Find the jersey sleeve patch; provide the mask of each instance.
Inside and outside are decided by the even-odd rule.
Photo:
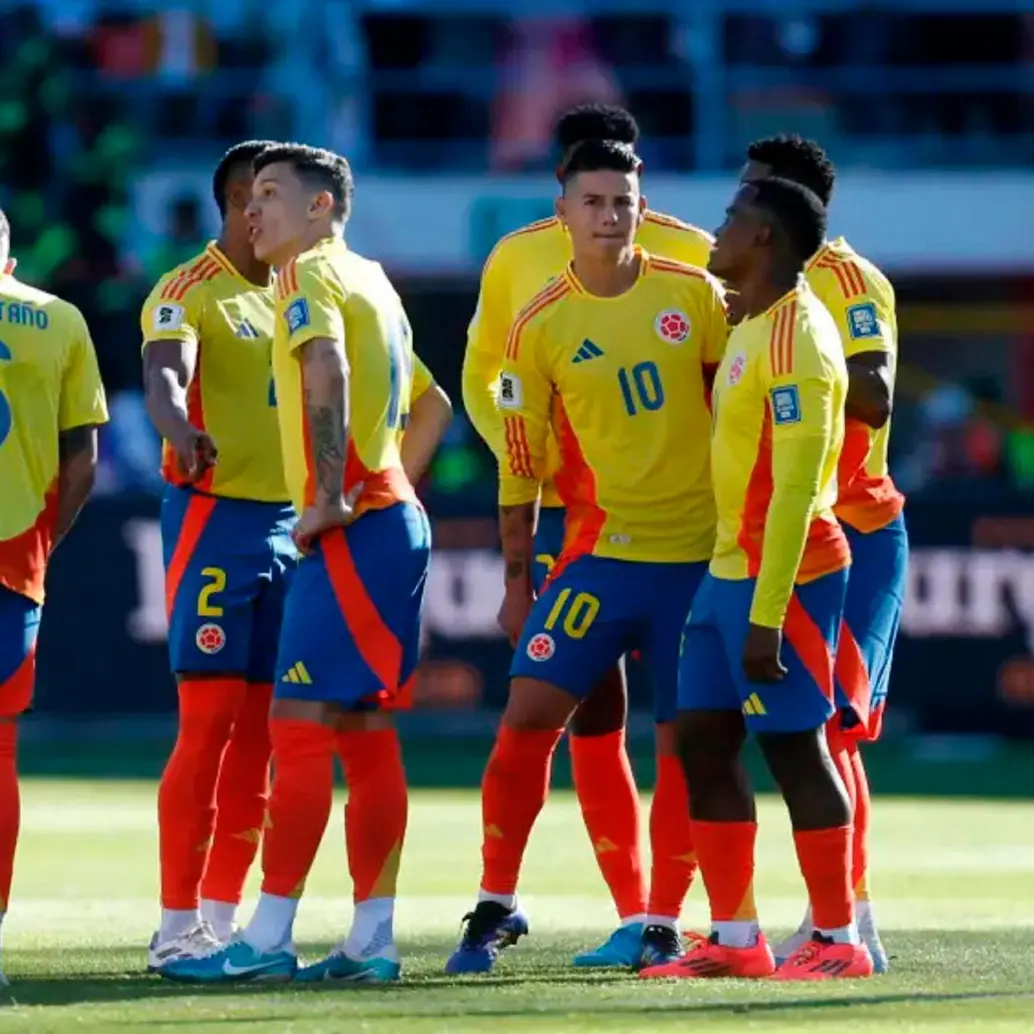
[[[285,311],[284,315],[290,335],[310,324],[310,314],[306,298],[298,298],[289,305]]]
[[[179,330],[183,324],[185,316],[185,310],[183,306],[172,302],[162,302],[155,306],[153,313],[153,328],[155,332],[166,332]]]
[[[875,303],[867,302],[850,306],[847,310],[847,320],[849,332],[852,339],[879,338],[881,334]]]
[[[498,405],[500,409],[519,410],[523,405],[523,386],[519,377],[511,372],[503,372],[500,376],[498,396]]]
[[[799,391],[797,385],[787,385],[772,389],[771,394],[773,420],[776,425],[786,425],[800,423],[802,418]]]

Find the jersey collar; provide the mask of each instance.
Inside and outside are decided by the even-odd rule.
[[[625,297],[629,292],[627,291],[620,295],[611,298],[592,295],[581,283],[574,271],[572,259],[565,268],[563,278],[574,293],[589,296],[604,301],[609,301]],[[648,270],[650,256],[640,245],[636,244],[633,249],[639,261],[639,268],[636,280],[632,284],[628,291],[634,290],[644,278]]]
[[[247,284],[249,288],[260,288],[260,285],[255,284],[245,278],[228,257],[219,247],[215,240],[210,240],[207,245],[205,251],[207,257],[216,263],[223,271],[243,284]],[[270,287],[274,283],[275,277],[271,270],[270,275]]]
[[[806,264],[805,273],[809,272],[824,259],[839,253],[850,253],[854,251],[844,237],[840,236],[832,240],[827,240]]]

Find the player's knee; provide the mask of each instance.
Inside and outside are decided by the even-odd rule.
[[[502,719],[503,724],[516,731],[527,731],[563,729],[568,723],[578,703],[577,699],[568,692],[541,680],[518,676],[511,679],[508,701]]]
[[[619,664],[608,671],[578,706],[571,720],[571,735],[587,737],[609,735],[624,728],[627,718],[627,692],[623,670]]]
[[[769,768],[786,802],[793,826],[796,830],[818,829],[846,825],[851,822],[851,807],[849,797],[828,750],[825,728],[821,727],[814,730],[788,733],[767,733],[758,735],[758,741]]]
[[[709,786],[729,779],[737,766],[745,735],[742,719],[738,712],[684,711],[679,714],[676,725],[675,742],[691,791],[695,793],[706,793]]]

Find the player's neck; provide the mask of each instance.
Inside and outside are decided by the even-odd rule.
[[[572,262],[573,273],[588,293],[601,297],[615,297],[623,294],[632,288],[639,277],[641,260],[638,253],[631,249],[627,252],[623,252],[615,259],[609,256],[604,257],[590,256],[576,256]]]
[[[760,275],[746,280],[735,288],[741,299],[748,317],[752,318],[770,309],[777,301],[796,287],[800,273],[799,269],[770,269],[759,271]]]
[[[224,229],[216,243],[219,249],[241,275],[250,282],[263,287],[268,286],[270,277],[269,266],[256,258],[246,235],[234,234]]]

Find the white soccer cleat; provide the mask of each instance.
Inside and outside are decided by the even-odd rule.
[[[153,936],[148,949],[148,972],[158,972],[169,963],[189,959],[198,959],[208,957],[221,949],[224,945],[215,935],[210,925],[206,922],[202,922],[185,933],[163,942],[159,941],[160,933],[156,932]]]

